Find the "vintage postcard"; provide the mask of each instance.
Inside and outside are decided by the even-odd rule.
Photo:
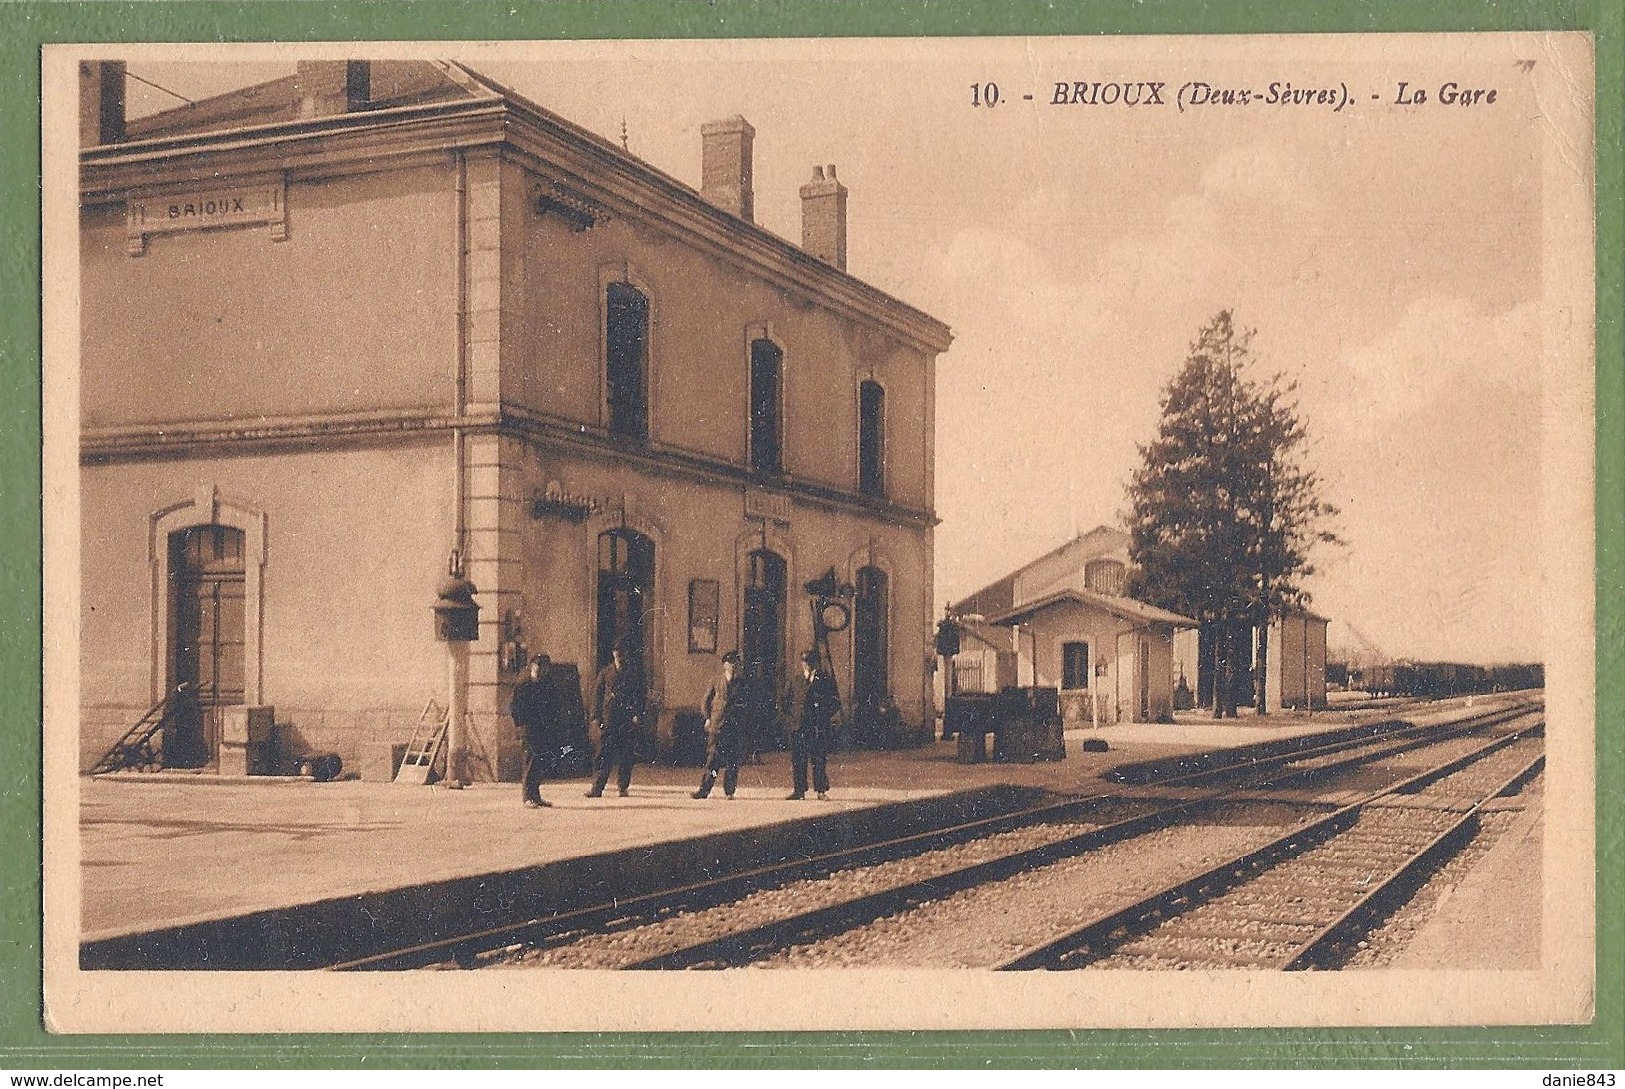
[[[1584,33],[50,47],[45,48],[46,1020],[59,1033],[1422,1026],[1587,1023],[1595,997],[1593,55]]]

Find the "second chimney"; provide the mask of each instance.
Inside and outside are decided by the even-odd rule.
[[[337,115],[364,109],[370,98],[370,64],[366,61],[299,61],[296,73],[299,115],[303,118]]]
[[[125,138],[126,112],[126,64],[121,61],[86,61],[79,64],[80,116],[80,147],[87,147],[120,142]]]
[[[812,179],[799,189],[802,205],[802,250],[842,270],[846,269],[846,222],[847,188],[837,180],[835,164],[831,164],[826,168],[815,165]]]
[[[742,116],[702,124],[702,180],[701,195],[711,203],[747,221],[753,222],[752,164],[754,129]]]

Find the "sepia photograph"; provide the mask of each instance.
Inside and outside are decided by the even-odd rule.
[[[44,48],[45,994],[47,1028],[58,1033],[1435,1026],[1584,1024],[1595,1008],[1595,310],[1592,38],[1580,32],[1368,35],[826,39],[53,46]]]

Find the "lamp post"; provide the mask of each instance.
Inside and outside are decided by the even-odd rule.
[[[851,599],[855,592],[853,585],[839,582],[835,570],[832,566],[820,577],[803,585],[808,595],[814,633],[814,648],[818,654],[821,666],[827,669],[838,694],[839,687],[832,657],[829,650],[828,637],[830,633],[845,630],[851,623],[851,609],[845,602]]]
[[[468,679],[468,645],[478,639],[479,606],[475,601],[476,587],[463,573],[461,550],[453,550],[449,556],[447,577],[441,581],[433,609],[437,639],[447,643],[449,699],[446,740],[447,754],[445,785],[450,788],[462,788],[463,720],[466,715]]]

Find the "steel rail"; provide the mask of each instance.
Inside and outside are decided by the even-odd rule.
[[[330,965],[330,970],[395,970],[461,960],[494,949],[522,943],[540,949],[565,941],[583,931],[600,932],[614,924],[637,925],[698,904],[725,902],[768,885],[826,875],[844,868],[873,864],[982,836],[988,836],[1048,820],[1075,819],[1082,811],[1118,800],[1109,795],[1096,795],[1030,808],[783,863],[777,863],[695,883],[459,935]]]
[[[1193,909],[1251,880],[1256,875],[1303,853],[1353,826],[1363,810],[1382,797],[1411,792],[1535,733],[1531,731],[1507,734],[1459,757],[1356,800],[1326,816],[1288,831],[1285,835],[1127,905],[1104,914],[1049,941],[1033,947],[994,967],[999,971],[1052,970],[1081,955],[1096,960],[1114,947],[1151,930],[1165,921]]]
[[[940,874],[752,926],[627,964],[624,970],[671,970],[715,965],[736,967],[793,944],[823,938],[905,910],[921,902],[936,899],[980,885],[993,882],[1165,827],[1189,811],[1227,801],[1231,794],[1265,785],[1255,780],[1233,789],[1185,800],[1141,816]],[[1378,760],[1393,753],[1384,749],[1370,757]],[[1288,777],[1296,779],[1305,772],[1291,771]]]
[[[626,899],[526,919],[335,963],[328,970],[403,970],[450,962],[468,964],[481,954],[515,946],[539,949],[559,946],[580,935],[634,927],[693,907],[724,903],[765,887],[823,876],[849,868],[880,863],[1043,822],[1077,819],[1091,809],[1126,800],[1116,791],[1106,791],[828,853],[765,866]],[[1378,746],[1381,751],[1368,759],[1381,759],[1397,740],[1420,738],[1415,744],[1424,744],[1485,728],[1529,712],[1528,706],[1494,708],[1466,718],[1398,729],[1289,752],[1248,763],[1174,776],[1147,785],[1189,788],[1214,780],[1244,781],[1079,835],[1088,838],[1116,828],[1121,837],[1136,835],[1167,825],[1194,808],[1218,802],[1229,794],[1269,784],[1269,773],[1281,766],[1361,747]],[[1040,860],[1055,843],[1017,853]],[[1294,777],[1307,773],[1302,769],[1289,773]]]
[[[1153,781],[1148,786],[1191,786],[1212,778],[1222,781],[1251,769],[1268,769],[1366,747],[1388,745],[1389,749],[1378,755],[1359,753],[1345,761],[1302,769],[1300,773],[1306,778],[1354,767],[1385,755],[1394,755],[1503,723],[1542,710],[1543,703],[1530,702],[1496,707],[1462,718],[1420,725],[1408,724],[1400,729],[1382,729],[1387,723],[1371,723],[1372,733],[1305,749],[1288,751],[1242,764],[1223,764]]]
[[[1544,766],[1545,756],[1542,752],[1473,806],[1460,818],[1428,844],[1416,852],[1374,889],[1327,926],[1302,944],[1295,954],[1272,966],[1288,971],[1331,968],[1346,958],[1349,946],[1358,941],[1420,889],[1434,873],[1466,846],[1479,831],[1484,806],[1493,799],[1509,793],[1536,774]]]
[[[971,887],[1007,878],[1018,873],[1145,834],[1167,826],[1191,810],[1213,804],[1213,795],[1172,804],[1139,816],[916,881],[867,894],[727,934],[622,966],[626,970],[673,970],[719,963],[730,966],[746,963],[796,940],[817,939],[903,910],[924,899],[936,899]]]

